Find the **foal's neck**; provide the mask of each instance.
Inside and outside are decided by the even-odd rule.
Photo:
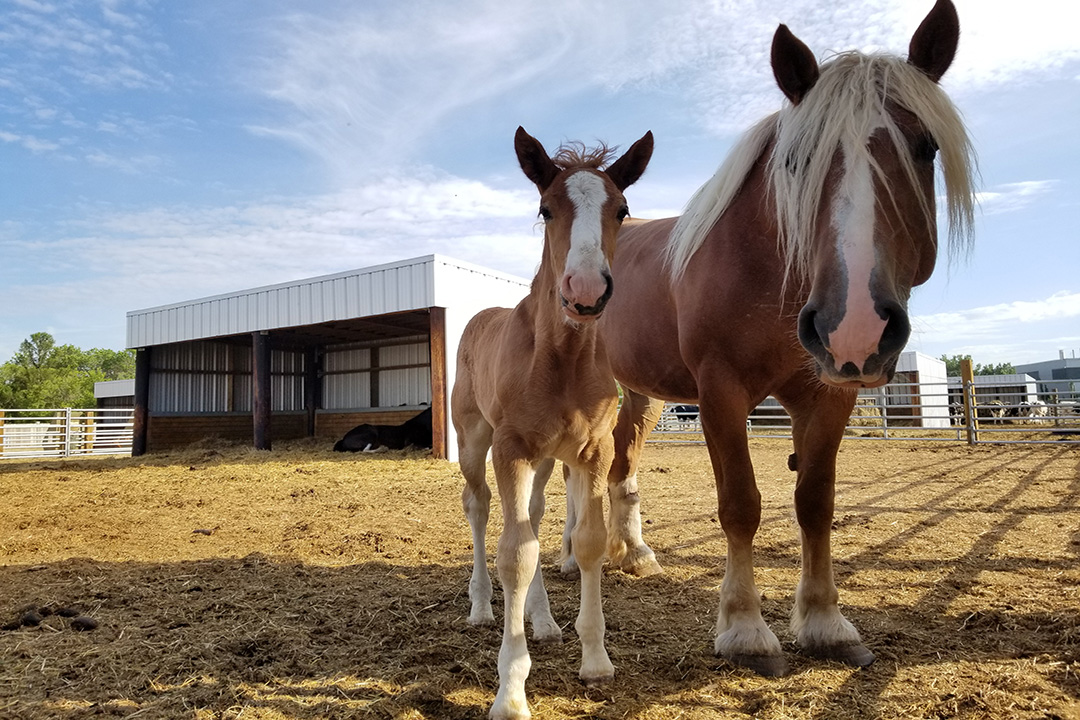
[[[559,290],[560,280],[548,259],[545,246],[544,258],[530,288],[530,292],[525,301],[528,305],[532,324],[536,352],[546,347],[557,351],[561,363],[571,358],[584,356],[595,357],[599,339],[596,322],[578,323],[569,320],[563,311]]]

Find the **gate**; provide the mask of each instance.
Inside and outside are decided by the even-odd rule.
[[[19,458],[130,454],[133,434],[133,408],[83,409],[63,408],[59,409],[29,409],[0,411],[0,459]]]

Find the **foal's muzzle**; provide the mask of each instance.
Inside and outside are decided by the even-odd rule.
[[[584,306],[579,303],[570,303],[560,292],[560,300],[563,308],[571,319],[580,320],[593,319],[599,316],[603,311],[611,297],[613,292],[613,281],[611,275],[605,272],[604,276],[606,284],[606,289],[593,306]]]

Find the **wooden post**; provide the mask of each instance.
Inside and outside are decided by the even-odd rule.
[[[151,347],[137,349],[136,354],[136,369],[134,395],[133,433],[131,455],[134,457],[143,455],[147,452],[148,446],[149,417],[148,404],[151,368]]]
[[[967,430],[968,445],[975,445],[978,441],[978,421],[975,398],[973,365],[971,358],[962,358],[960,362],[965,423]]]
[[[431,387],[432,427],[433,435],[432,456],[441,459],[448,458],[447,439],[448,435],[447,416],[447,401],[448,397],[447,386],[445,307],[431,307],[429,318],[429,344]]]
[[[304,366],[305,373],[304,386],[305,406],[307,413],[307,437],[313,437],[316,433],[316,421],[317,411],[321,404],[321,396],[320,349],[317,345],[306,348]]]
[[[377,345],[371,347],[369,351],[369,406],[373,408],[381,407],[380,396],[380,363],[379,348]]]
[[[253,415],[254,447],[259,450],[270,450],[272,445],[271,428],[272,407],[271,396],[271,352],[268,331],[255,331],[253,335]]]

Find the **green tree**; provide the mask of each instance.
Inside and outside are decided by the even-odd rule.
[[[0,367],[0,408],[29,408],[93,407],[95,401],[93,390],[96,381],[134,378],[134,354],[130,351],[117,351],[96,348],[86,352],[72,345],[58,345],[50,333],[35,333],[23,342],[11,360]]]
[[[1015,367],[1010,363],[1003,363],[987,365],[975,363],[973,367],[973,375],[998,375],[1015,374]],[[951,356],[943,355],[939,358],[946,363],[946,374],[951,377],[958,376],[961,374],[960,365],[962,360],[966,359],[971,360],[971,355],[953,355]]]

